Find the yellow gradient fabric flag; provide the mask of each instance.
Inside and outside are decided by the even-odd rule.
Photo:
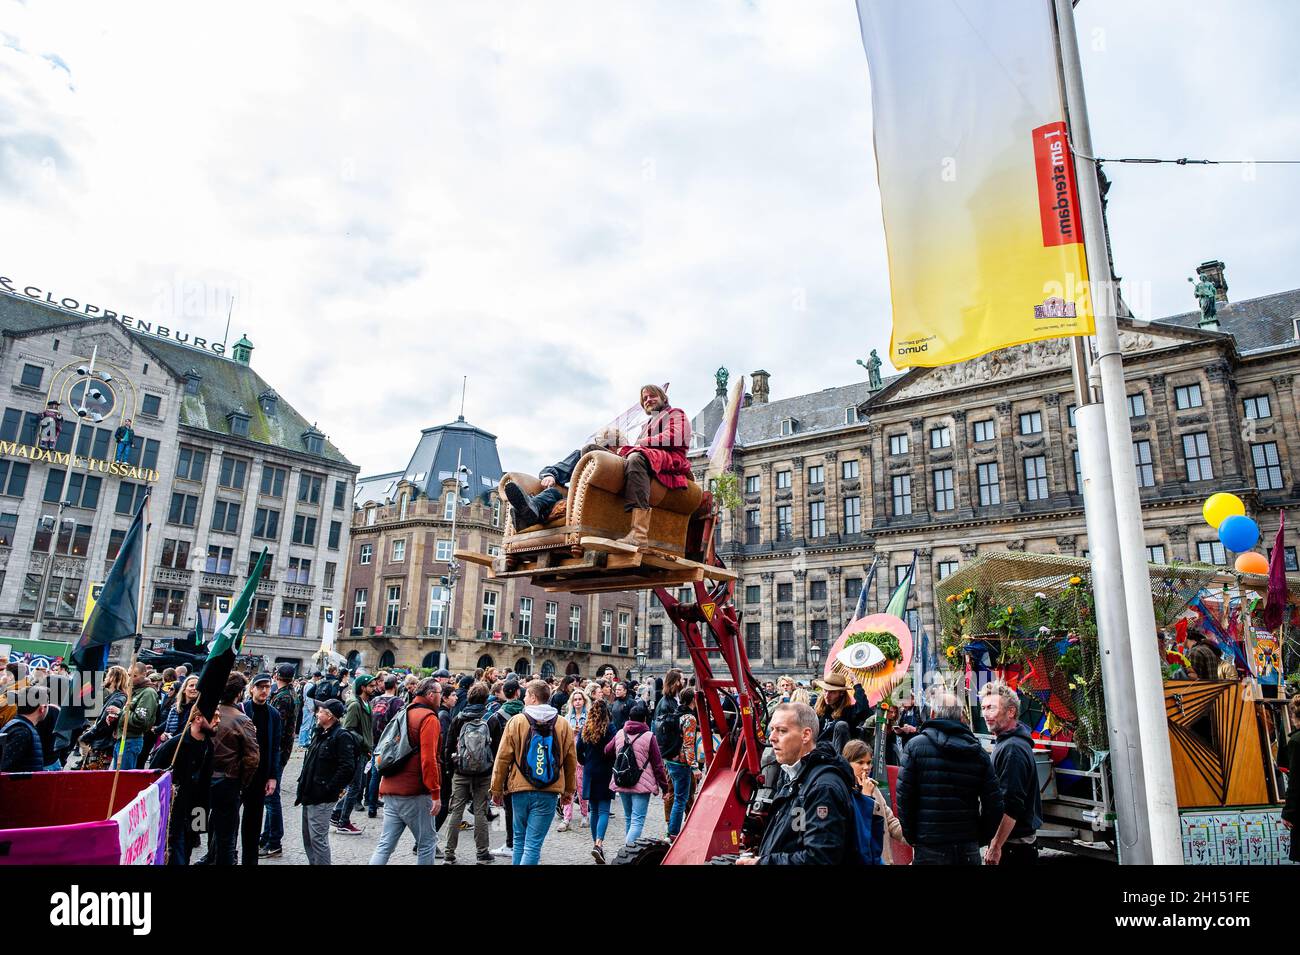
[[[893,314],[890,356],[895,367],[936,366],[963,361],[1000,348],[1043,339],[1094,333],[1074,170],[1061,103],[1050,0],[856,0],[871,79],[875,148],[888,250]]]

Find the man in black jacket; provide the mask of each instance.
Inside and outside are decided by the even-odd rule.
[[[513,511],[513,526],[516,532],[546,522],[555,506],[566,497],[566,489],[582,456],[592,450],[609,450],[619,445],[617,430],[596,435],[595,442],[571,453],[559,462],[542,469],[538,476],[543,489],[536,495],[529,495],[512,481],[505,484],[505,493]]]
[[[317,729],[306,755],[299,780],[295,805],[303,805],[303,840],[309,865],[330,865],[329,835],[330,817],[333,806],[353,778],[358,759],[354,734],[340,727],[345,708],[339,700],[327,700],[316,708]]]
[[[757,856],[741,856],[737,865],[771,865],[852,864],[859,862],[855,811],[852,798],[854,776],[850,765],[827,743],[816,744],[819,720],[811,707],[801,703],[785,703],[775,709],[768,724],[769,739],[785,780],[776,795]]]
[[[940,691],[929,705],[930,717],[904,748],[898,780],[898,815],[907,843],[914,847],[914,864],[980,864],[979,846],[988,843],[996,832],[1003,813],[1003,799],[991,761],[966,724],[966,711],[959,697],[950,691]]]
[[[1002,820],[985,853],[985,864],[1032,865],[1037,859],[1036,832],[1042,821],[1040,791],[1031,733],[1026,725],[1019,721],[1020,700],[1015,690],[1001,682],[992,682],[981,689],[981,711],[988,729],[997,736],[992,761],[999,780],[1004,803]]]

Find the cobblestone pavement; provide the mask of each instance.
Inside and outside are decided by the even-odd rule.
[[[296,746],[284,773],[282,803],[285,815],[284,855],[276,859],[263,859],[259,862],[266,865],[307,864],[302,838],[301,807],[293,806],[297,780],[302,768],[303,751]],[[367,865],[382,828],[382,808],[377,818],[369,819],[363,808],[353,812],[353,823],[363,830],[360,835],[345,835],[331,830],[330,842],[332,865]],[[561,820],[558,815],[542,847],[542,865],[595,864],[591,854],[591,836],[588,827],[559,833],[556,828]],[[621,804],[616,800],[605,838],[607,856],[611,858],[624,841],[625,825]],[[664,837],[667,831],[661,797],[653,796],[651,802],[644,833],[646,837]],[[414,838],[406,832],[390,860],[389,865],[415,865]],[[474,858],[473,829],[461,832],[457,854],[458,865],[470,864]],[[493,807],[498,817],[492,824],[490,846],[495,849],[505,844],[505,816],[503,808]],[[448,819],[439,835],[439,847],[445,845]],[[510,865],[510,857],[497,857],[494,865]],[[467,811],[466,817],[471,823],[473,817]],[[575,821],[581,815],[575,810]]]

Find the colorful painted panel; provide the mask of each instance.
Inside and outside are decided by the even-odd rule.
[[[1246,810],[1194,811],[1180,813],[1184,861],[1187,865],[1289,865],[1290,832],[1281,825],[1280,808],[1254,808]]]

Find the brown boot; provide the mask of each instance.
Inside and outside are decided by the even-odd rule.
[[[617,543],[632,545],[640,550],[649,546],[649,533],[651,513],[651,508],[634,508],[631,512],[631,530],[625,537],[619,539]]]

